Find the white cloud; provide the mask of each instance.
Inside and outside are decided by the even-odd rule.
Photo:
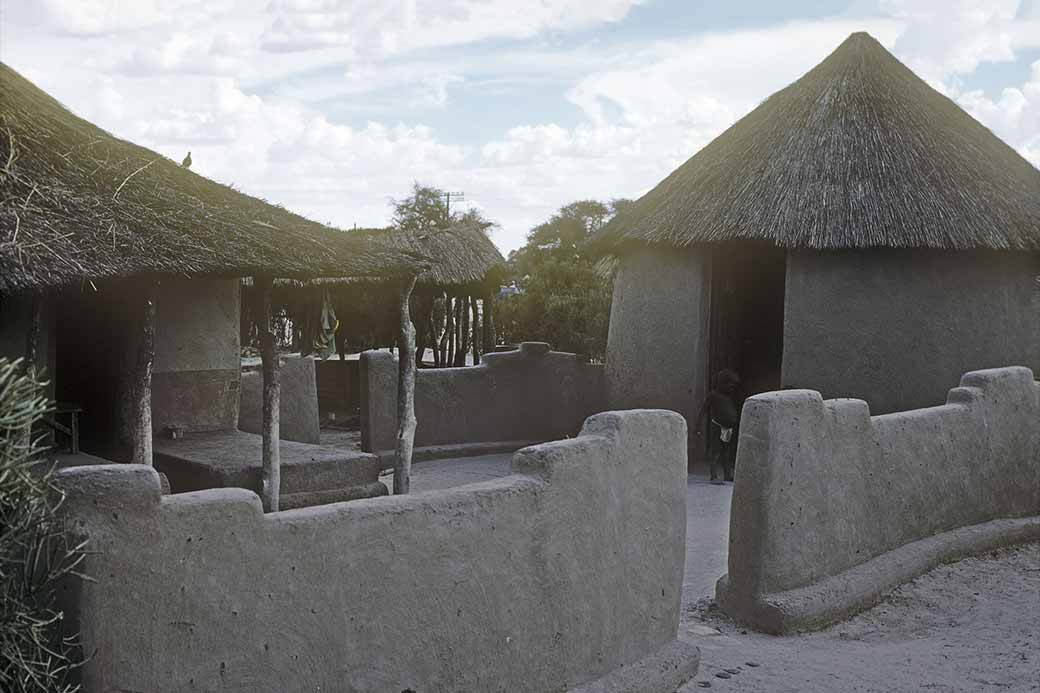
[[[912,69],[927,80],[947,84],[951,77],[972,73],[982,62],[1007,62],[1015,59],[1017,50],[1040,47],[1040,13],[1016,0],[880,0],[882,10],[904,23],[905,28],[894,45],[896,51]]]
[[[1004,140],[1015,144],[1024,157],[1040,169],[1040,59],[1032,64],[1030,78],[1020,87],[1009,87],[1002,90],[999,99],[990,99],[982,91],[976,90],[961,94],[957,99],[958,103],[973,116],[985,124]]]
[[[169,22],[173,19],[183,22],[195,23],[204,21],[227,11],[232,5],[231,0],[29,0],[23,5],[15,4],[20,17],[30,17],[46,23],[58,31],[74,35],[93,36],[126,32]]]
[[[517,2],[513,0],[458,0],[449,3],[432,0],[294,0],[274,0],[269,7],[273,17],[263,37],[264,48],[274,51],[312,50],[324,46],[346,46],[365,53],[386,56],[417,49],[466,44],[494,38],[524,39],[548,30],[568,30],[623,19],[631,8],[645,0],[542,0],[538,2]]]

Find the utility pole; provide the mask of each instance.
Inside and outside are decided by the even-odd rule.
[[[453,197],[458,201],[465,201],[464,192],[445,192],[444,194],[446,201],[446,217],[450,223],[451,218],[450,211],[450,202]]]

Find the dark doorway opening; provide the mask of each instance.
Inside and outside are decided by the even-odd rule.
[[[715,245],[711,249],[710,291],[707,372],[709,387],[715,387],[717,374],[724,369],[733,369],[741,378],[740,398],[780,389],[783,347],[784,310],[786,278],[786,251],[767,242],[755,241],[733,241]]]
[[[125,364],[125,339],[132,329],[125,306],[125,300],[117,289],[103,287],[99,290],[69,290],[61,294],[55,308],[55,399],[59,402],[74,405],[82,409],[79,419],[80,447],[86,452],[117,461],[125,461],[119,442],[118,426],[121,419],[120,407],[125,405],[121,397],[121,379]]]

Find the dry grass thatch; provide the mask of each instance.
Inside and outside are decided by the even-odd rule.
[[[418,253],[428,258],[429,268],[419,275],[419,284],[426,286],[444,288],[478,284],[490,279],[497,279],[496,274],[504,270],[505,260],[498,249],[477,223],[460,222],[444,229],[416,232],[391,229],[360,229],[347,234],[369,240],[380,245],[402,252]]]
[[[150,150],[119,139],[76,116],[9,67],[0,62],[0,293],[143,274],[235,276],[262,273],[285,277],[341,276],[392,276],[426,266],[418,256],[337,231],[200,176]]]
[[[600,233],[595,242],[612,245],[630,241],[678,246],[737,239],[762,239],[781,246],[821,249],[873,247],[981,248],[1040,251],[1040,171],[946,97],[935,91],[866,33],[852,34],[824,61],[794,83],[768,98],[614,219]]]

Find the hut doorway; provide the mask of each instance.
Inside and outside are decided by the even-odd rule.
[[[780,389],[783,339],[786,274],[786,251],[768,242],[748,241],[733,241],[712,246],[711,254],[709,324],[707,358],[707,372],[709,387],[714,387],[716,376],[723,369],[732,369],[741,377],[740,397],[747,397],[760,393]]]
[[[119,461],[123,459],[118,448],[118,427],[120,399],[121,357],[125,347],[124,337],[130,330],[126,309],[120,304],[118,292],[104,288],[98,291],[69,289],[61,294],[55,308],[55,398],[58,402],[82,408],[79,418],[80,447],[86,452]]]

